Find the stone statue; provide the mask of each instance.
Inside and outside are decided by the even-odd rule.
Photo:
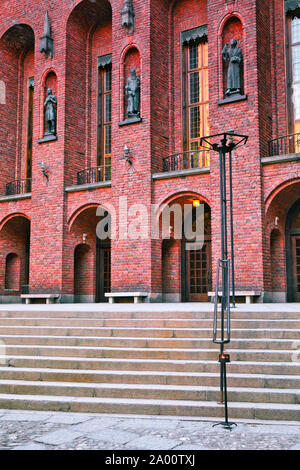
[[[225,45],[222,52],[223,59],[225,62],[229,62],[227,78],[227,88],[226,95],[239,94],[241,93],[242,86],[241,81],[242,50],[237,47],[237,40],[233,38],[230,43],[230,50],[227,43]]]
[[[45,118],[47,125],[47,129],[48,131],[44,134],[47,135],[56,135],[56,126],[57,116],[56,112],[57,100],[56,96],[52,93],[52,89],[48,88],[47,92],[47,96],[44,104],[45,114]]]
[[[128,118],[133,117],[140,117],[140,78],[136,74],[136,70],[131,68],[130,74],[125,87],[125,92],[128,98],[127,116]]]

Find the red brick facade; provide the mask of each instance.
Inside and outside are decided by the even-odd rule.
[[[268,141],[289,133],[286,91],[285,13],[284,0],[133,0],[136,28],[130,33],[120,24],[124,0],[61,0],[57,2],[26,0],[22,2],[3,0],[0,13],[0,83],[5,83],[5,96],[0,97],[0,283],[2,302],[19,299],[22,287],[32,293],[60,293],[63,301],[94,301],[97,296],[97,255],[96,228],[100,219],[96,214],[97,206],[105,209],[112,215],[115,209],[118,231],[110,237],[111,265],[110,292],[146,292],[152,301],[183,299],[182,244],[175,240],[166,241],[150,238],[151,204],[160,205],[197,198],[209,205],[211,221],[211,264],[213,289],[220,250],[219,161],[217,153],[211,151],[209,167],[183,172],[163,172],[163,158],[183,151],[183,56],[182,32],[207,25],[209,84],[209,133],[214,134],[234,129],[236,133],[249,135],[248,144],[233,153],[233,178],[236,287],[238,291],[260,291],[259,301],[285,300],[288,289],[288,253],[287,216],[290,209],[300,198],[300,160],[294,151],[281,158],[269,156]],[[112,53],[112,125],[111,178],[91,184],[77,185],[77,172],[97,166],[98,58]],[[245,99],[223,104],[225,79],[221,48],[233,37],[237,37],[243,53],[243,94]],[[5,195],[6,184],[26,179],[26,165],[28,142],[28,81],[34,77],[31,189]],[[141,81],[139,122],[123,125],[126,111],[124,88],[131,67],[136,69]],[[44,98],[48,86],[57,97],[57,140],[40,142],[44,135]],[[44,17],[48,9],[54,46],[53,58],[40,52],[39,42],[44,30]],[[132,218],[140,216],[138,203],[146,206],[148,217],[140,217],[140,230],[144,227],[148,236],[133,239],[125,236]],[[129,148],[132,165],[124,158],[124,145]],[[126,222],[125,200],[129,213]],[[47,167],[43,175],[41,163]]]

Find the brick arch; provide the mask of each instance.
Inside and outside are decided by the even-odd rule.
[[[0,233],[8,221],[16,217],[22,217],[26,219],[30,222],[31,221],[30,217],[26,214],[25,213],[21,213],[17,212],[17,213],[10,214],[5,217],[4,218],[0,223]]]
[[[265,198],[265,213],[267,214],[268,211],[272,203],[279,194],[291,186],[296,184],[300,184],[300,178],[295,178],[290,180],[289,180],[282,183],[275,188],[273,188]]]
[[[72,214],[69,218],[67,223],[70,233],[76,220],[81,214],[87,210],[94,208],[96,209],[100,207],[107,211],[107,212],[111,214],[113,208],[108,202],[108,204],[100,202],[91,202],[93,203],[88,203],[74,210]]]
[[[208,204],[209,207],[211,207],[211,204],[209,200],[204,196],[203,195],[191,190],[185,190],[187,191],[182,191],[170,194],[170,195],[164,198],[164,200],[160,201],[158,205],[159,207],[158,212],[157,210],[156,216],[157,220],[159,219],[165,207],[171,203],[172,203],[177,200],[182,198],[193,197],[197,198],[202,201]]]
[[[22,22],[12,26],[10,25],[9,27],[5,26],[4,25],[3,30],[0,30],[0,40],[1,42],[3,38],[4,40],[5,35],[10,34],[10,32],[14,32],[12,31],[14,28],[15,30],[17,25],[19,30],[21,28],[25,28],[29,31],[30,29],[32,33],[35,38],[34,29],[34,24],[29,24],[29,22],[23,23]],[[27,22],[27,19],[26,20]]]

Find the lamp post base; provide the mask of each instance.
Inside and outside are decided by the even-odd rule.
[[[222,427],[231,431],[234,426],[238,427],[237,426],[237,424],[233,422],[224,421],[224,422],[217,423],[213,425],[213,427],[220,426],[224,426]]]

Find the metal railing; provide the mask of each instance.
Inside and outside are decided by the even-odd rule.
[[[286,155],[296,153],[300,153],[300,132],[295,134],[291,134],[284,136],[279,137],[270,141],[269,142],[269,156],[275,156]]]
[[[104,166],[100,166],[89,168],[84,169],[77,173],[77,183],[78,185],[95,183],[109,181],[111,180],[111,168],[110,166],[106,166],[102,165]]]
[[[7,196],[21,194],[30,193],[31,191],[31,179],[26,179],[22,180],[16,180],[7,184],[6,185],[6,194]]]
[[[205,168],[209,167],[210,161],[209,151],[205,150],[195,150],[191,151],[186,151],[181,153],[177,153],[163,159],[163,172],[168,172],[184,170],[188,169]]]

